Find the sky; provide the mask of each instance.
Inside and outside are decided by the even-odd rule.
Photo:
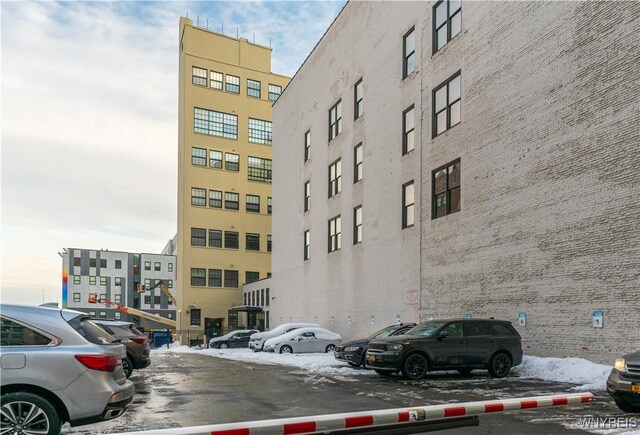
[[[0,2],[1,30],[1,56],[0,224],[1,302],[35,304],[60,300],[62,281],[62,258],[57,254],[65,248],[103,249],[143,253],[159,253],[177,231],[177,147],[178,17],[187,15],[198,25],[233,36],[238,36],[272,47],[272,71],[292,77],[346,2],[342,1],[316,1],[110,2],[90,2]]]

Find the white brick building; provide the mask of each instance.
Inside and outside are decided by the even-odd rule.
[[[349,2],[317,45],[274,106],[274,151],[273,277],[271,319],[315,321],[352,339],[394,322],[465,316],[504,318],[518,324],[519,315],[526,315],[525,326],[519,326],[527,354],[580,356],[603,362],[640,346],[640,85],[640,4],[583,2],[536,3],[532,2]],[[604,311],[603,328],[592,327],[593,311]]]

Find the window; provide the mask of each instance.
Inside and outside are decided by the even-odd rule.
[[[329,166],[329,176],[328,197],[330,198],[337,194],[341,192],[341,161],[340,159],[335,162]]]
[[[363,172],[362,173],[363,167],[362,144],[360,143],[354,147],[354,183],[362,180]]]
[[[461,122],[461,73],[458,72],[444,83],[433,91],[433,137],[438,135]]]
[[[222,151],[210,150],[209,153],[209,166],[212,168],[221,169],[222,167]]]
[[[173,263],[168,263],[168,270],[169,272],[173,272]]]
[[[173,280],[168,280],[168,282],[167,287],[169,288],[173,288]],[[169,303],[171,303],[170,301]]]
[[[145,261],[144,264],[144,270],[150,271],[151,269],[151,265],[150,261]]]
[[[226,91],[229,92],[239,94],[240,92],[240,79],[239,77],[227,74],[226,77]]]
[[[268,214],[272,214],[272,197],[268,197],[267,202],[267,212]]]
[[[92,285],[96,285],[96,276],[90,276],[89,279],[89,284]]]
[[[154,270],[157,271],[161,271],[161,263],[159,262],[154,262]]]
[[[328,252],[333,252],[341,249],[341,216],[336,216],[328,221]]]
[[[363,83],[362,78],[354,85],[354,119],[357,119],[363,115]]]
[[[260,249],[260,236],[259,234],[251,233],[247,233],[246,236],[246,250],[259,251]]]
[[[107,268],[107,259],[100,259],[100,268]]]
[[[106,318],[106,311],[100,311],[99,314],[99,318],[104,319]]]
[[[211,287],[222,287],[222,270],[220,269],[209,269],[208,272],[209,273],[208,278],[208,286]]]
[[[354,208],[354,219],[353,236],[354,244],[362,242],[363,232],[362,234],[363,229],[362,220],[362,204]]]
[[[73,284],[81,284],[81,276],[79,275],[74,275],[73,278]]]
[[[334,138],[341,133],[341,126],[342,128],[341,119],[342,114],[341,105],[341,99],[329,110],[329,142]]]
[[[191,268],[191,285],[194,286],[205,286],[206,274],[206,270],[203,268]]]
[[[90,267],[95,268],[97,264],[97,260],[94,258],[90,258]]]
[[[415,149],[415,136],[414,132],[415,128],[414,104],[407,109],[403,113],[403,128],[402,151],[403,155]]]
[[[1,332],[0,337],[0,346],[44,346],[52,343],[52,339],[36,331],[14,321],[4,318],[0,318],[0,328]],[[5,415],[3,409],[3,417]]]
[[[151,303],[151,296],[147,295],[145,295],[144,298],[144,304],[150,305]]]
[[[225,287],[237,288],[238,286],[238,271],[232,270],[225,270],[224,273],[225,283]]]
[[[208,238],[209,236],[208,245],[210,247],[222,248],[222,231],[220,230],[214,230],[210,229],[208,232]]]
[[[116,320],[120,320],[121,318],[121,313],[117,311],[115,312],[114,313],[114,319]]]
[[[121,286],[122,284],[122,277],[115,277],[114,282],[115,285],[117,286]]]
[[[206,87],[207,85],[207,69],[205,69],[193,66],[192,69],[192,83],[199,86],[203,86]]]
[[[200,326],[201,324],[201,310],[196,308],[191,308],[190,311],[190,326]]]
[[[272,250],[272,237],[271,235],[267,235],[267,252],[271,252]]]
[[[192,197],[191,198],[191,204],[195,206],[206,206],[206,189],[196,188],[192,187],[191,192]]]
[[[121,294],[114,294],[114,302],[119,303],[121,303]]]
[[[224,236],[224,240],[225,248],[232,249],[239,249],[239,233],[237,232],[229,231],[225,231]]]
[[[266,288],[266,306],[269,306],[270,304],[270,289],[268,288]],[[268,313],[266,313],[266,316],[268,316]]]
[[[147,278],[146,280],[145,278],[144,284],[145,288],[146,288],[150,287],[151,283],[151,279]]]
[[[79,257],[74,257],[74,266],[79,266],[77,267],[81,266],[81,258]]]
[[[268,99],[271,101],[277,101],[282,92],[282,87],[278,85],[269,84],[268,89]]]
[[[247,95],[253,97],[260,98],[261,96],[261,82],[259,81],[254,80],[250,79],[247,79]]]
[[[460,203],[461,193],[460,189],[461,173],[460,161],[459,159],[433,171],[432,182],[432,187],[433,191],[432,198],[432,219],[444,216],[456,212],[460,210]]]
[[[221,90],[223,89],[223,74],[218,72],[212,71],[210,71],[210,84],[211,88]]]
[[[271,183],[272,177],[272,161],[269,159],[264,159],[256,157],[248,156],[248,180],[253,181],[258,181],[262,182]]]
[[[449,41],[461,31],[461,0],[444,0],[435,4],[433,11],[433,53],[437,52]]]
[[[311,135],[310,130],[309,130],[305,133],[304,140],[305,147],[304,156],[304,160],[305,162],[309,160],[310,159],[310,155]]]
[[[225,192],[225,208],[227,209],[238,210],[239,208],[239,194],[237,193],[229,192]]]
[[[104,286],[107,285],[107,277],[103,276],[100,276],[100,285]]]
[[[245,274],[245,284],[248,283],[254,282],[259,280],[259,272],[251,271],[246,271]]]
[[[415,57],[416,59],[415,52],[414,29],[413,27],[403,36],[403,79],[405,78],[415,70]]]
[[[304,183],[304,211],[306,212],[310,210],[310,194],[311,196],[310,187],[310,180]]]
[[[260,212],[260,196],[247,194],[246,197],[246,211],[251,212]]]
[[[80,293],[73,293],[73,302],[79,303],[81,300],[81,298]],[[3,332],[4,334],[4,331]]]
[[[402,228],[413,227],[415,218],[414,215],[414,184],[413,180],[402,186],[403,192],[403,201]]]
[[[252,143],[265,144],[270,145],[272,140],[272,124],[270,121],[266,121],[257,119],[249,118],[248,141]]]
[[[96,311],[89,311],[89,315],[91,318],[95,318],[96,313],[94,312]]]
[[[209,190],[209,207],[216,208],[222,208],[222,191],[213,190]]]
[[[191,228],[191,245],[194,246],[205,246],[206,244],[206,230],[202,228]]]
[[[310,230],[306,230],[305,232],[304,230],[304,257],[303,257],[305,261],[310,259]]]
[[[225,168],[226,170],[235,171],[239,171],[239,156],[238,154],[230,153],[225,153]]]
[[[122,267],[122,260],[115,260],[115,269],[121,269]]]
[[[195,107],[194,110],[194,132],[209,135],[222,137],[232,139],[237,139],[238,121],[237,115],[229,114]]]
[[[100,300],[104,300],[108,299],[105,297],[107,296],[106,293],[104,294],[99,294],[99,298]]]

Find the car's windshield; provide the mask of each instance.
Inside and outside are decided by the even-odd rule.
[[[391,335],[396,331],[397,327],[395,326],[390,326],[388,327],[383,329],[379,331],[378,331],[369,337],[370,339],[381,338],[387,337]]]
[[[444,324],[442,323],[429,321],[417,325],[405,333],[405,335],[414,335],[427,336],[431,336]]]

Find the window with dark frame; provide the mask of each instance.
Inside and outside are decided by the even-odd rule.
[[[403,155],[415,149],[415,116],[414,105],[413,104],[403,112]]]
[[[267,212],[268,214],[272,214],[272,197],[268,197],[267,200]]]
[[[202,268],[191,268],[191,285],[194,286],[206,286],[206,269]]]
[[[433,10],[433,53],[437,52],[461,31],[461,9],[462,5],[461,0],[442,0],[434,5]]]
[[[335,105],[330,108],[329,113],[329,142],[334,138],[341,133],[342,127],[341,116],[342,118],[341,99]]]
[[[207,69],[200,68],[193,65],[192,70],[192,84],[206,87],[207,85]]]
[[[246,197],[246,211],[249,212],[260,212],[260,196],[247,194]]]
[[[272,179],[272,159],[265,159],[257,157],[249,156],[248,159],[248,180],[253,181],[257,181],[262,182],[271,183]]]
[[[121,294],[114,294],[114,302],[119,303],[121,302]]]
[[[195,107],[194,110],[194,132],[202,134],[221,137],[231,139],[237,139],[238,125],[238,119],[237,115],[231,114]]]
[[[107,259],[100,259],[100,268],[107,268]]]
[[[354,183],[358,182],[358,181],[362,180],[363,174],[363,155],[362,153],[363,145],[364,144],[360,143],[354,147]]]
[[[161,271],[161,263],[159,262],[154,262],[154,271]]]
[[[259,280],[259,272],[253,271],[245,271],[245,284],[251,283]]]
[[[209,152],[209,165],[211,168],[222,169],[222,162],[223,154],[221,151],[211,150]]]
[[[149,261],[145,261],[144,264],[144,270],[149,271],[151,270],[151,262]]]
[[[341,192],[341,159],[339,159],[331,164],[328,169],[328,197],[330,198]]]
[[[363,114],[363,80],[362,78],[354,85],[354,120],[360,118]]]
[[[238,286],[238,276],[239,274],[237,270],[225,270],[224,273],[225,285],[223,286],[227,287],[232,288],[237,288]]]
[[[194,246],[206,246],[206,229],[200,228],[191,228],[191,245]]]
[[[415,202],[414,182],[413,180],[403,185],[402,190],[403,197],[402,210],[402,229],[407,228],[413,226],[415,222],[414,208]]]
[[[207,150],[202,148],[192,147],[192,165],[206,167],[207,165]]]
[[[173,263],[168,263],[168,270],[169,272],[173,272]]]
[[[81,284],[81,275],[74,275],[73,278],[73,283],[76,284]]]
[[[310,194],[311,196],[310,187],[310,180],[309,180],[304,183],[304,212],[306,212],[310,210]]]
[[[272,252],[272,237],[271,235],[267,235],[267,252]]]
[[[122,277],[115,277],[114,282],[116,286],[121,286],[122,284]]]
[[[248,125],[248,141],[252,143],[256,143],[260,144],[271,145],[272,139],[272,122],[253,118],[249,118]]]
[[[226,91],[232,93],[239,94],[240,92],[240,79],[239,77],[228,74],[226,76]]]
[[[433,171],[432,176],[432,219],[434,219],[460,211],[461,187],[461,173],[460,158],[450,163]]]
[[[97,260],[94,258],[90,258],[90,262],[89,263],[91,268],[96,268],[97,266]]]
[[[459,71],[433,91],[433,130],[432,135],[435,137],[461,122],[461,72]]]
[[[255,233],[246,233],[246,250],[255,251],[260,251],[260,235]]]
[[[305,261],[310,259],[310,230],[305,230],[303,235],[304,241],[304,257],[303,257]]]
[[[115,260],[115,269],[121,269],[122,267],[122,260]]]
[[[415,40],[414,35],[415,31],[415,27],[413,27],[403,36],[403,79],[412,73],[415,69],[416,64],[415,47]]]
[[[328,253],[334,252],[341,249],[341,216],[339,215],[328,221]]]
[[[238,193],[230,192],[225,192],[225,209],[235,210],[239,210],[239,195]]]
[[[190,326],[200,326],[201,324],[201,309],[191,308],[190,311]]]
[[[223,88],[223,74],[219,72],[211,71],[210,72],[210,87],[214,89],[222,90]]]
[[[304,160],[305,162],[309,160],[310,158],[311,135],[311,134],[310,130],[309,130],[305,133],[304,138],[305,149],[304,156]]]
[[[261,97],[261,82],[259,81],[254,80],[250,79],[247,79],[247,95],[252,97],[259,98]]]
[[[208,269],[208,286],[211,287],[222,287],[222,270],[220,269]]]
[[[206,206],[206,189],[192,187],[191,192],[191,204],[195,206]]]
[[[225,168],[226,170],[235,171],[239,171],[239,156],[238,154],[230,153],[225,153]]]
[[[75,267],[76,265],[77,267],[81,266],[81,258],[79,257],[74,257],[73,262]]]
[[[277,101],[282,92],[282,87],[278,85],[270,84],[268,86],[268,99],[271,101]]]
[[[353,237],[353,241],[354,245],[362,242],[363,233],[362,214],[362,205],[358,205],[360,206],[355,207],[353,217],[354,215]]]
[[[81,298],[80,293],[73,293],[73,302],[80,302],[81,300]]]
[[[209,207],[214,208],[222,208],[222,191],[213,190],[209,190]]]
[[[100,285],[105,286],[107,283],[107,277],[105,276],[100,276]]]
[[[208,232],[208,245],[209,247],[220,248],[222,247],[222,232],[221,230],[209,229]]]
[[[230,231],[225,231],[224,234],[224,247],[228,249],[239,249],[239,234],[238,232]]]

